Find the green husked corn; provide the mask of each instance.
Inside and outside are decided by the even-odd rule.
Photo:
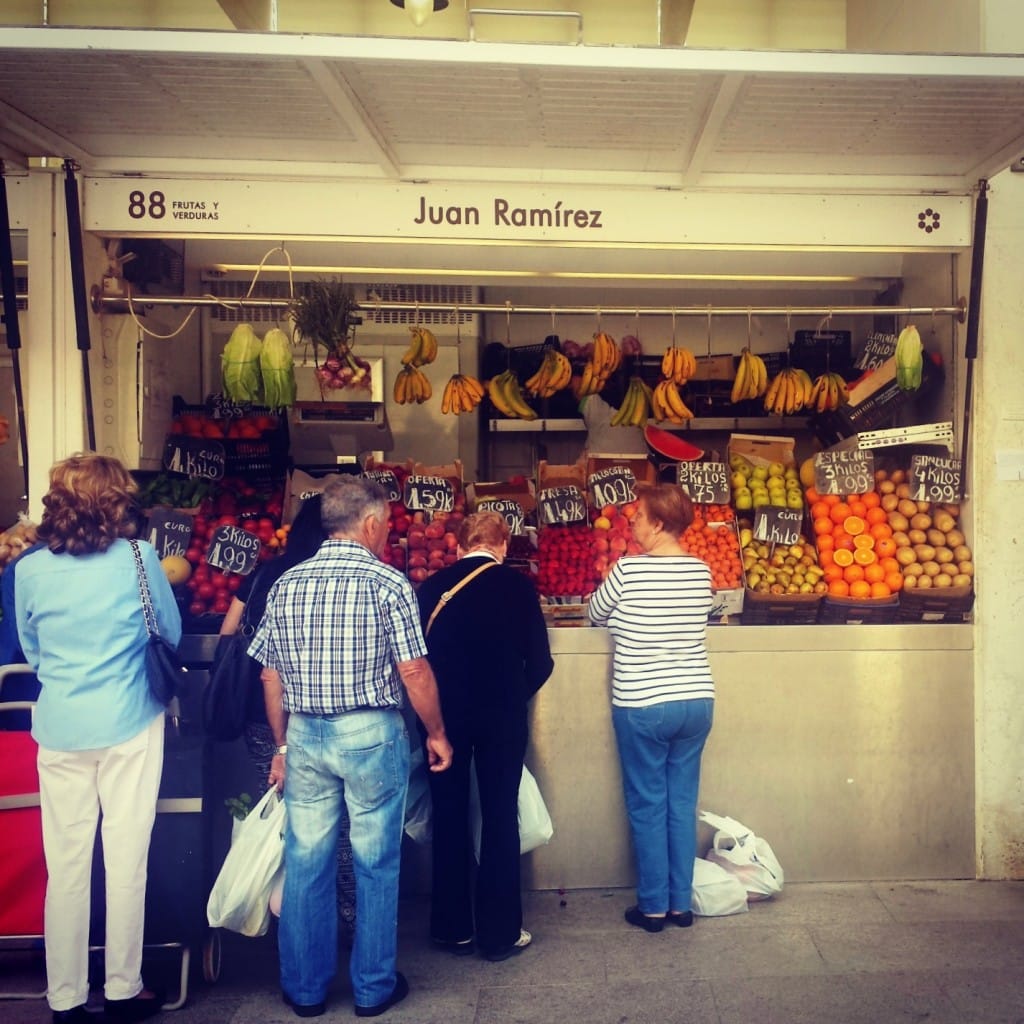
[[[239,324],[232,332],[222,354],[222,375],[223,391],[228,398],[236,402],[259,402],[261,395],[261,382],[260,361],[261,343],[250,324]]]
[[[296,398],[296,382],[293,357],[287,335],[280,328],[270,328],[264,337],[260,356],[260,364],[264,393],[264,403],[271,408],[279,408],[293,405]]]

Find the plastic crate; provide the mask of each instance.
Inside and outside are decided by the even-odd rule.
[[[899,619],[899,599],[896,594],[889,598],[865,600],[826,596],[821,603],[818,615],[818,622],[824,624],[851,624],[864,625],[896,623]]]
[[[784,595],[764,594],[746,588],[741,621],[743,625],[804,625],[813,624],[818,621],[819,611],[823,598],[821,594],[800,594]]]
[[[930,589],[924,590],[902,590],[899,595],[899,622],[912,622],[960,623],[970,621],[975,595],[972,587],[941,590]]]

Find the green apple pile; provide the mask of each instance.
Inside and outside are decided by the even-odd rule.
[[[795,466],[786,467],[780,462],[755,465],[742,454],[734,453],[729,458],[731,474],[730,480],[733,506],[738,512],[769,505],[799,510],[805,506],[798,471]]]

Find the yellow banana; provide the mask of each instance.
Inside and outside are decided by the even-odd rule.
[[[750,355],[750,363],[754,370],[750,398],[759,398],[764,395],[768,385],[767,372],[766,365],[763,358],[751,352]]]
[[[473,400],[474,406],[482,400],[484,393],[484,389],[480,381],[476,378],[464,373],[461,377],[464,388]]]
[[[503,394],[507,403],[513,411],[513,415],[521,419],[532,420],[537,418],[536,412],[528,405],[523,397],[515,374],[508,369],[500,377]]]
[[[443,391],[441,403],[441,413],[444,415],[450,414],[453,410],[453,404],[455,397],[456,389],[454,376],[446,384]]]
[[[633,416],[630,421],[630,424],[635,427],[643,427],[647,422],[650,416],[650,407],[647,395],[643,388],[638,388],[638,394]]]
[[[487,393],[489,398],[495,409],[503,415],[510,418],[516,418],[516,414],[509,403],[502,389],[503,380],[501,375],[497,375],[489,380],[487,386]]]
[[[434,333],[427,328],[422,327],[418,329],[423,340],[421,361],[418,365],[425,365],[434,362],[438,353],[438,342]]]
[[[408,374],[403,370],[396,375],[393,387],[393,399],[396,404],[405,404],[407,400],[407,394],[406,387]]]
[[[744,349],[740,359],[736,374],[731,391],[730,400],[734,404],[745,399],[748,395],[749,391],[749,384],[750,364],[747,358],[748,350]]]
[[[676,348],[669,346],[665,351],[662,359],[661,368],[661,373],[664,378],[673,378],[675,371],[675,358]]]
[[[636,400],[636,392],[631,386],[627,391],[620,406],[612,416],[610,422],[610,426],[622,426],[628,424],[634,412]]]
[[[666,388],[664,394],[667,400],[669,410],[672,415],[687,420],[693,418],[693,413],[684,403],[676,385],[670,383]]]
[[[815,379],[811,399],[815,411],[820,414],[826,411],[829,406],[829,390],[830,386],[826,375],[822,374]]]
[[[841,405],[849,403],[849,393],[845,379],[839,373],[833,373],[832,376],[836,386],[836,408]]]
[[[772,380],[768,386],[764,398],[764,407],[767,412],[775,414],[777,410],[777,404],[783,381],[783,375],[780,371]]]
[[[405,366],[415,366],[421,363],[424,344],[424,339],[422,331],[419,327],[409,327],[412,337],[410,343],[406,351],[401,358],[401,363]]]

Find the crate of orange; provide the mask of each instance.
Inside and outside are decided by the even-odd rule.
[[[900,590],[903,586],[903,575],[896,557],[897,545],[879,494],[874,491],[843,496],[818,494],[811,486],[805,493],[820,564],[823,568],[827,591],[819,613],[819,621],[826,623],[891,623],[897,621]]]
[[[725,624],[731,617],[740,615],[744,606],[744,592],[737,526],[730,508],[716,505],[695,505],[695,519],[679,538],[681,545],[687,552],[700,558],[708,564],[712,571],[713,603],[710,619]]]

